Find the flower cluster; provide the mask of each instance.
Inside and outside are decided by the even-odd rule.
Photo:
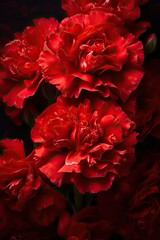
[[[152,21],[148,19],[141,9],[149,6],[148,1],[144,0],[94,0],[62,0],[61,7],[64,11],[60,22],[53,15],[49,18],[38,18],[33,21],[33,25],[27,27],[20,33],[16,33],[14,39],[4,45],[4,39],[0,45],[0,105],[10,126],[11,130],[4,130],[0,142],[0,240],[49,240],[53,239],[80,240],[110,240],[114,239],[135,240],[159,240],[160,208],[160,154],[159,149],[160,127],[160,90],[159,85],[160,69],[160,57],[155,50],[158,44],[158,39],[152,29]]]

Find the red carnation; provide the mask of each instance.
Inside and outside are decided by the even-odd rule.
[[[160,85],[159,81],[160,77],[160,60],[156,59],[153,59],[145,65],[145,69],[146,69],[144,77],[142,81],[137,90],[136,96],[137,100],[137,105],[136,109],[135,120],[137,127],[137,128],[140,133],[140,139],[143,140],[147,135],[151,133],[153,135],[159,138],[160,136]]]
[[[82,103],[78,105],[78,103],[73,104],[72,99],[71,101],[59,98],[58,102],[50,106],[36,119],[36,123],[32,131],[32,138],[34,142],[41,143],[40,147],[36,149],[36,155],[39,161],[40,171],[49,178],[52,182],[58,186],[60,186],[64,183],[68,183],[73,182],[81,193],[89,192],[94,193],[110,188],[115,177],[116,176],[127,175],[130,165],[134,162],[134,147],[136,143],[136,133],[132,131],[135,127],[135,124],[127,118],[127,115],[113,102],[96,98],[96,100],[86,100]]]
[[[52,18],[48,20],[44,18],[34,20],[35,26],[29,27],[26,28],[22,34],[16,34],[16,39],[5,45],[6,46],[2,49],[1,56],[1,63],[2,67],[1,71],[4,76],[0,81],[1,89],[2,89],[1,93],[4,101],[8,106],[14,106],[18,108],[23,108],[24,104],[24,100],[29,97],[34,95],[43,79],[41,74],[41,70],[39,66],[37,61],[39,57],[41,51],[43,50],[45,41],[48,36],[56,31],[58,27],[58,22]]]
[[[0,190],[4,192],[6,195],[6,199],[10,207],[15,210],[22,210],[24,207],[27,201],[35,195],[35,193],[40,186],[40,180],[41,179],[37,178],[33,164],[33,152],[27,159],[25,156],[23,142],[19,140],[11,140],[7,139],[0,142],[0,146],[4,151],[4,157],[0,156]]]
[[[48,226],[54,222],[57,216],[60,216],[64,211],[66,207],[66,200],[64,196],[60,193],[55,190],[55,189],[44,183],[43,183],[39,189],[37,190],[36,195],[34,198],[29,201],[27,211],[28,209],[28,214],[32,222],[40,226]]]
[[[29,217],[32,222],[43,226],[47,226],[53,222],[57,216],[61,214],[64,210],[66,206],[66,201],[64,197],[54,189],[53,189],[48,185],[44,183],[38,174],[36,168],[34,164],[35,163],[34,156],[34,151],[26,158],[24,152],[23,142],[19,140],[11,140],[7,139],[0,142],[0,146],[4,151],[4,156],[0,158],[0,190],[6,202],[10,207],[12,209],[18,211],[22,211]]]
[[[106,240],[110,238],[112,228],[108,222],[101,219],[99,215],[98,208],[96,207],[87,207],[71,217],[66,212],[65,214],[61,216],[59,223],[58,229],[58,233],[63,239],[70,240],[75,239],[82,240],[86,239],[91,240]]]
[[[51,35],[47,40],[47,46],[46,50],[42,52],[39,59],[39,63],[43,70],[44,76],[49,83],[56,85],[58,89],[62,92],[65,97],[74,97],[78,98],[82,90],[85,90],[93,92],[98,92],[105,97],[114,97],[118,95],[121,99],[125,101],[133,90],[137,87],[143,75],[142,65],[143,63],[143,47],[141,42],[132,34],[127,31],[124,26],[123,21],[114,14],[97,11],[91,11],[88,15],[78,14],[69,18],[64,19],[61,23],[59,29],[59,33]]]
[[[160,215],[160,205],[159,201],[160,193],[160,188],[159,184],[160,180],[160,163],[159,159],[156,155],[149,151],[145,152],[143,151],[139,153],[137,161],[131,170],[129,175],[125,177],[122,177],[119,181],[115,181],[115,183],[109,191],[105,192],[100,192],[98,195],[98,205],[101,218],[109,222],[113,228],[113,232],[121,236],[126,240],[144,240],[148,239],[159,240],[160,230],[159,231]]]
[[[109,0],[94,0],[96,1],[90,0],[62,0],[62,6],[69,16],[71,16],[78,13],[82,14],[83,13],[87,13],[92,10],[96,9],[101,10],[108,12],[112,12],[122,18],[125,23],[129,23],[136,20],[136,19],[140,17],[140,10],[139,5],[140,5],[146,2],[147,1],[132,0],[128,1],[124,0],[113,0],[115,1]]]
[[[144,239],[151,239],[158,240],[160,235],[160,231],[159,227],[160,221],[160,204],[159,200],[160,196],[160,160],[156,159],[152,167],[148,170],[147,170],[143,176],[144,180],[140,183],[135,194],[130,201],[129,218],[130,219],[133,231],[135,233],[133,239],[139,240]]]

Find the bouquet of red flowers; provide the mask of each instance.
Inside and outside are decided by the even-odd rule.
[[[0,62],[0,103],[3,115],[1,120],[2,132],[0,143],[0,240],[51,240],[55,239],[82,240],[160,240],[160,105],[160,61],[158,33],[155,22],[157,4],[142,0],[62,0],[59,5],[52,3],[54,11],[50,11],[50,18],[43,17],[34,19],[32,24],[13,36],[9,26],[4,24],[0,26],[4,33],[1,39]]]

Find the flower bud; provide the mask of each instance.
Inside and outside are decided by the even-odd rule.
[[[144,49],[145,55],[146,56],[154,52],[157,46],[157,38],[155,34],[153,34],[155,33],[151,34],[148,36],[144,45]]]

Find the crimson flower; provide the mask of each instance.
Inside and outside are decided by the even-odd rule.
[[[59,193],[48,185],[43,182],[38,174],[38,173],[34,164],[35,163],[34,156],[34,151],[26,158],[24,153],[24,149],[23,142],[19,140],[11,140],[7,139],[0,142],[0,145],[3,151],[4,155],[0,157],[0,190],[3,195],[5,201],[12,210],[19,211],[23,211],[30,218],[32,222],[42,226],[46,226],[50,224],[54,221],[57,216],[63,212],[66,206],[66,201],[64,197]]]
[[[130,171],[129,175],[121,178],[119,181],[115,181],[115,183],[109,191],[105,192],[100,192],[97,197],[98,197],[98,203],[99,211],[101,218],[109,222],[113,228],[113,232],[121,236],[126,240],[130,239],[137,240],[144,240],[149,239],[158,240],[160,232],[159,230],[160,216],[160,205],[159,201],[160,193],[159,183],[160,179],[160,166],[159,155],[150,151],[146,152],[142,151],[136,156],[138,157],[137,161]]]
[[[160,194],[160,163],[159,159],[156,159],[150,169],[147,170],[144,174],[144,179],[139,185],[135,194],[132,198],[129,203],[130,208],[129,209],[129,217],[135,234],[134,239],[138,240],[143,239],[151,239],[158,240],[160,232],[159,228],[160,218],[160,204],[159,200]]]
[[[56,217],[60,216],[65,211],[66,207],[66,200],[64,196],[53,188],[48,185],[49,184],[42,183],[40,188],[37,190],[36,195],[36,196],[29,201],[27,209],[29,217],[32,222],[33,223],[38,225],[39,226],[46,226],[46,227],[50,225],[55,221]]]
[[[149,134],[151,134],[159,138],[160,136],[160,89],[159,85],[160,67],[160,60],[158,59],[153,59],[146,64],[145,65],[145,74],[143,79],[137,90],[136,103],[136,109],[135,120],[137,127],[138,130],[140,134],[139,138],[142,140]]]
[[[78,13],[87,13],[92,10],[96,9],[115,13],[118,16],[123,19],[123,21],[128,23],[134,21],[138,18],[140,17],[140,8],[138,7],[148,1],[134,0],[127,1],[125,0],[113,0],[115,1],[109,0],[94,0],[96,1],[90,0],[62,0],[62,8],[66,11],[69,16],[71,16]]]
[[[11,140],[7,139],[0,142],[0,146],[4,151],[4,157],[0,156],[0,190],[4,192],[6,195],[6,199],[10,207],[15,210],[19,210],[23,209],[25,205],[27,200],[33,197],[36,191],[39,187],[40,186],[40,182],[39,178],[36,177],[35,171],[33,165],[33,153],[26,158],[25,156],[23,142],[19,140]]]
[[[76,214],[74,214],[71,218],[67,212],[61,216],[59,223],[58,229],[58,233],[63,239],[70,240],[75,239],[82,240],[86,239],[91,240],[104,240],[104,239],[108,240],[111,234],[112,229],[110,225],[107,221],[101,219],[99,215],[98,209],[95,205],[94,207],[89,207],[85,208]]]
[[[107,13],[100,11],[92,11],[88,14],[78,14],[68,18],[65,18],[60,24],[59,29],[59,33],[53,34],[47,39],[46,50],[42,52],[39,59],[39,63],[42,68],[45,79],[50,83],[56,85],[58,89],[62,92],[65,97],[74,97],[78,98],[82,90],[86,90],[92,92],[98,92],[105,97],[116,97],[118,96],[125,101],[133,90],[137,87],[143,75],[142,65],[144,56],[142,43],[131,33],[127,31],[122,20],[112,13]]]
[[[41,51],[43,50],[45,41],[48,36],[56,31],[58,27],[58,22],[53,18],[48,19],[43,18],[34,20],[35,26],[28,27],[21,33],[16,34],[16,38],[12,41],[5,45],[1,52],[1,61],[0,59],[1,67],[1,72],[3,75],[0,80],[1,90],[1,94],[4,102],[9,106],[14,106],[18,108],[23,108],[24,104],[24,100],[34,95],[43,79],[41,74],[41,70],[39,66],[37,61],[39,57]]]
[[[136,143],[136,134],[134,131],[135,125],[120,108],[113,102],[100,99],[85,100],[84,103],[79,104],[70,100],[59,98],[57,103],[51,105],[36,119],[36,123],[32,130],[32,138],[34,142],[42,144],[36,149],[37,163],[41,172],[51,180],[55,185],[60,186],[64,183],[69,183],[73,182],[81,193],[89,192],[94,193],[104,190],[106,190],[111,186],[115,176],[127,175],[130,166],[134,160],[134,147]]]

